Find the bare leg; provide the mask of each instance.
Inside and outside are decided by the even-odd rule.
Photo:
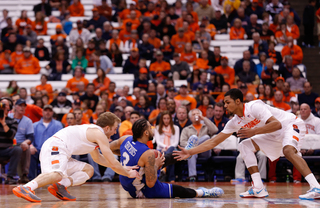
[[[38,185],[38,188],[51,184],[56,183],[62,180],[63,177],[62,177],[60,173],[56,172],[52,172],[50,173],[40,174],[39,176],[34,179],[34,181],[36,181]]]
[[[305,177],[311,173],[311,171],[304,159],[297,154],[297,150],[292,146],[288,145],[283,148],[283,152],[285,156],[296,168],[301,174]]]

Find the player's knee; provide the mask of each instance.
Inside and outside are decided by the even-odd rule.
[[[286,158],[290,157],[296,153],[297,152],[295,148],[292,146],[288,145],[283,148],[283,153]]]
[[[94,173],[94,169],[91,165],[87,164],[86,164],[82,171],[86,172],[87,174],[90,178],[92,177]]]

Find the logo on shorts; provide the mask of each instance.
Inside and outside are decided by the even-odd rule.
[[[300,133],[300,130],[299,130],[297,125],[293,124],[293,128],[295,132],[296,131],[298,133]]]
[[[52,149],[52,151],[58,151],[59,148],[57,146],[53,146]]]

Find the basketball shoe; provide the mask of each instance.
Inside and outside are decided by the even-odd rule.
[[[185,147],[186,150],[188,150],[198,145],[199,140],[197,136],[195,135],[193,135],[188,139],[187,144]],[[190,158],[186,158],[189,159],[193,156],[188,157]]]
[[[320,189],[318,188],[311,188],[306,194],[302,195],[299,196],[299,199],[305,200],[309,200],[320,199]]]
[[[30,202],[41,202],[41,199],[35,195],[34,191],[30,191],[32,190],[28,187],[20,185],[21,186],[18,186],[12,189],[13,192],[17,197],[22,198]]]
[[[245,198],[261,198],[268,197],[268,193],[265,187],[264,186],[260,189],[258,189],[253,186],[249,188],[248,191],[244,192],[240,194],[240,197]]]
[[[217,187],[212,187],[214,188],[208,189],[203,187],[199,187],[201,188],[198,188],[198,190],[202,190],[203,191],[203,195],[200,197],[211,197],[216,198],[221,197],[224,193],[224,192],[221,188]]]
[[[76,199],[76,197],[70,195],[70,193],[65,186],[62,185],[58,183],[54,183],[56,184],[53,184],[48,187],[48,191],[53,195],[62,200],[67,201],[75,201]]]

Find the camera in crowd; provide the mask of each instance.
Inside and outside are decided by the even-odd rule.
[[[6,108],[6,104],[1,102],[0,103],[0,118],[1,120],[4,116],[4,109]]]

